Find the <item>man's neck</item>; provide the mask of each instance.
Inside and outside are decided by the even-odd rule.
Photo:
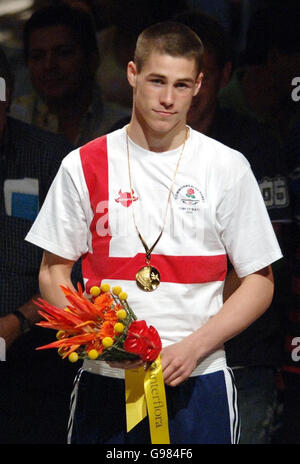
[[[139,123],[137,119],[133,113],[131,121],[128,127],[128,134],[131,140],[138,145],[147,150],[155,152],[163,152],[175,149],[183,144],[186,136],[186,126],[185,122],[182,122],[176,126],[169,132],[156,131],[151,128],[145,124]]]

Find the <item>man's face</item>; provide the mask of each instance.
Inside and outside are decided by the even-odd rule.
[[[28,61],[28,66],[32,83],[38,94],[45,100],[62,99],[68,97],[75,97],[78,93],[86,75],[87,69],[87,63],[82,48],[75,40],[70,29],[66,26],[62,25],[58,25],[34,30],[30,35]]]
[[[196,128],[198,122],[214,114],[217,102],[218,93],[223,84],[223,72],[217,65],[215,55],[213,52],[205,51],[203,58],[203,76],[202,85],[200,91],[193,99],[187,118],[188,124]]]
[[[147,126],[155,132],[168,132],[177,126],[180,127],[186,122],[186,116],[193,97],[199,90],[201,83],[201,75],[197,76],[195,60],[182,57],[173,57],[169,55],[153,52],[144,65],[141,72],[137,73],[135,64],[131,61],[128,66],[128,79],[134,90],[134,108],[136,116],[140,123]]]

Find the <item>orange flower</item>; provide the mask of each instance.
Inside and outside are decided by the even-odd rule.
[[[103,311],[104,310],[109,309],[111,305],[112,305],[114,301],[110,294],[108,293],[102,293],[104,294],[100,294],[99,296],[95,298],[94,303],[95,306]]]
[[[113,338],[114,334],[114,323],[113,323],[110,321],[107,321],[103,322],[102,326],[99,331],[99,334],[101,338],[109,337]]]
[[[115,310],[109,310],[104,313],[103,317],[105,321],[109,321],[113,323],[116,323],[118,319],[117,315]]]

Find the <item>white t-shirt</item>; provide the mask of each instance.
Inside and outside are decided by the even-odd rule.
[[[258,186],[248,162],[243,155],[198,132],[191,130],[182,157],[173,188],[164,231],[152,254],[151,265],[160,271],[161,283],[154,292],[143,292],[135,283],[135,273],[144,265],[145,251],[136,231],[133,219],[133,207],[137,226],[149,247],[154,243],[162,227],[169,191],[182,147],[163,153],[150,152],[129,141],[134,202],[131,201],[128,163],[126,148],[126,132],[123,128],[73,151],[64,159],[41,210],[26,239],[42,248],[67,259],[76,260],[83,255],[83,277],[88,285],[103,282],[121,286],[128,294],[128,302],[139,319],[143,319],[158,330],[164,346],[180,341],[207,322],[222,306],[222,294],[226,272],[227,254],[240,278],[261,269],[279,259],[282,255]],[[193,375],[217,370],[226,366],[224,350],[219,350],[202,361]],[[85,367],[103,373],[103,362],[87,361]]]

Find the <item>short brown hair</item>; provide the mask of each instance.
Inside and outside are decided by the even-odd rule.
[[[152,52],[157,52],[161,54],[166,54],[175,57],[193,58],[195,61],[197,70],[197,74],[201,71],[202,65],[202,60],[204,47],[200,39],[195,32],[185,25],[174,21],[167,21],[152,25],[143,31],[139,36],[137,40],[134,58],[137,70],[137,72],[141,72],[142,68]]]

